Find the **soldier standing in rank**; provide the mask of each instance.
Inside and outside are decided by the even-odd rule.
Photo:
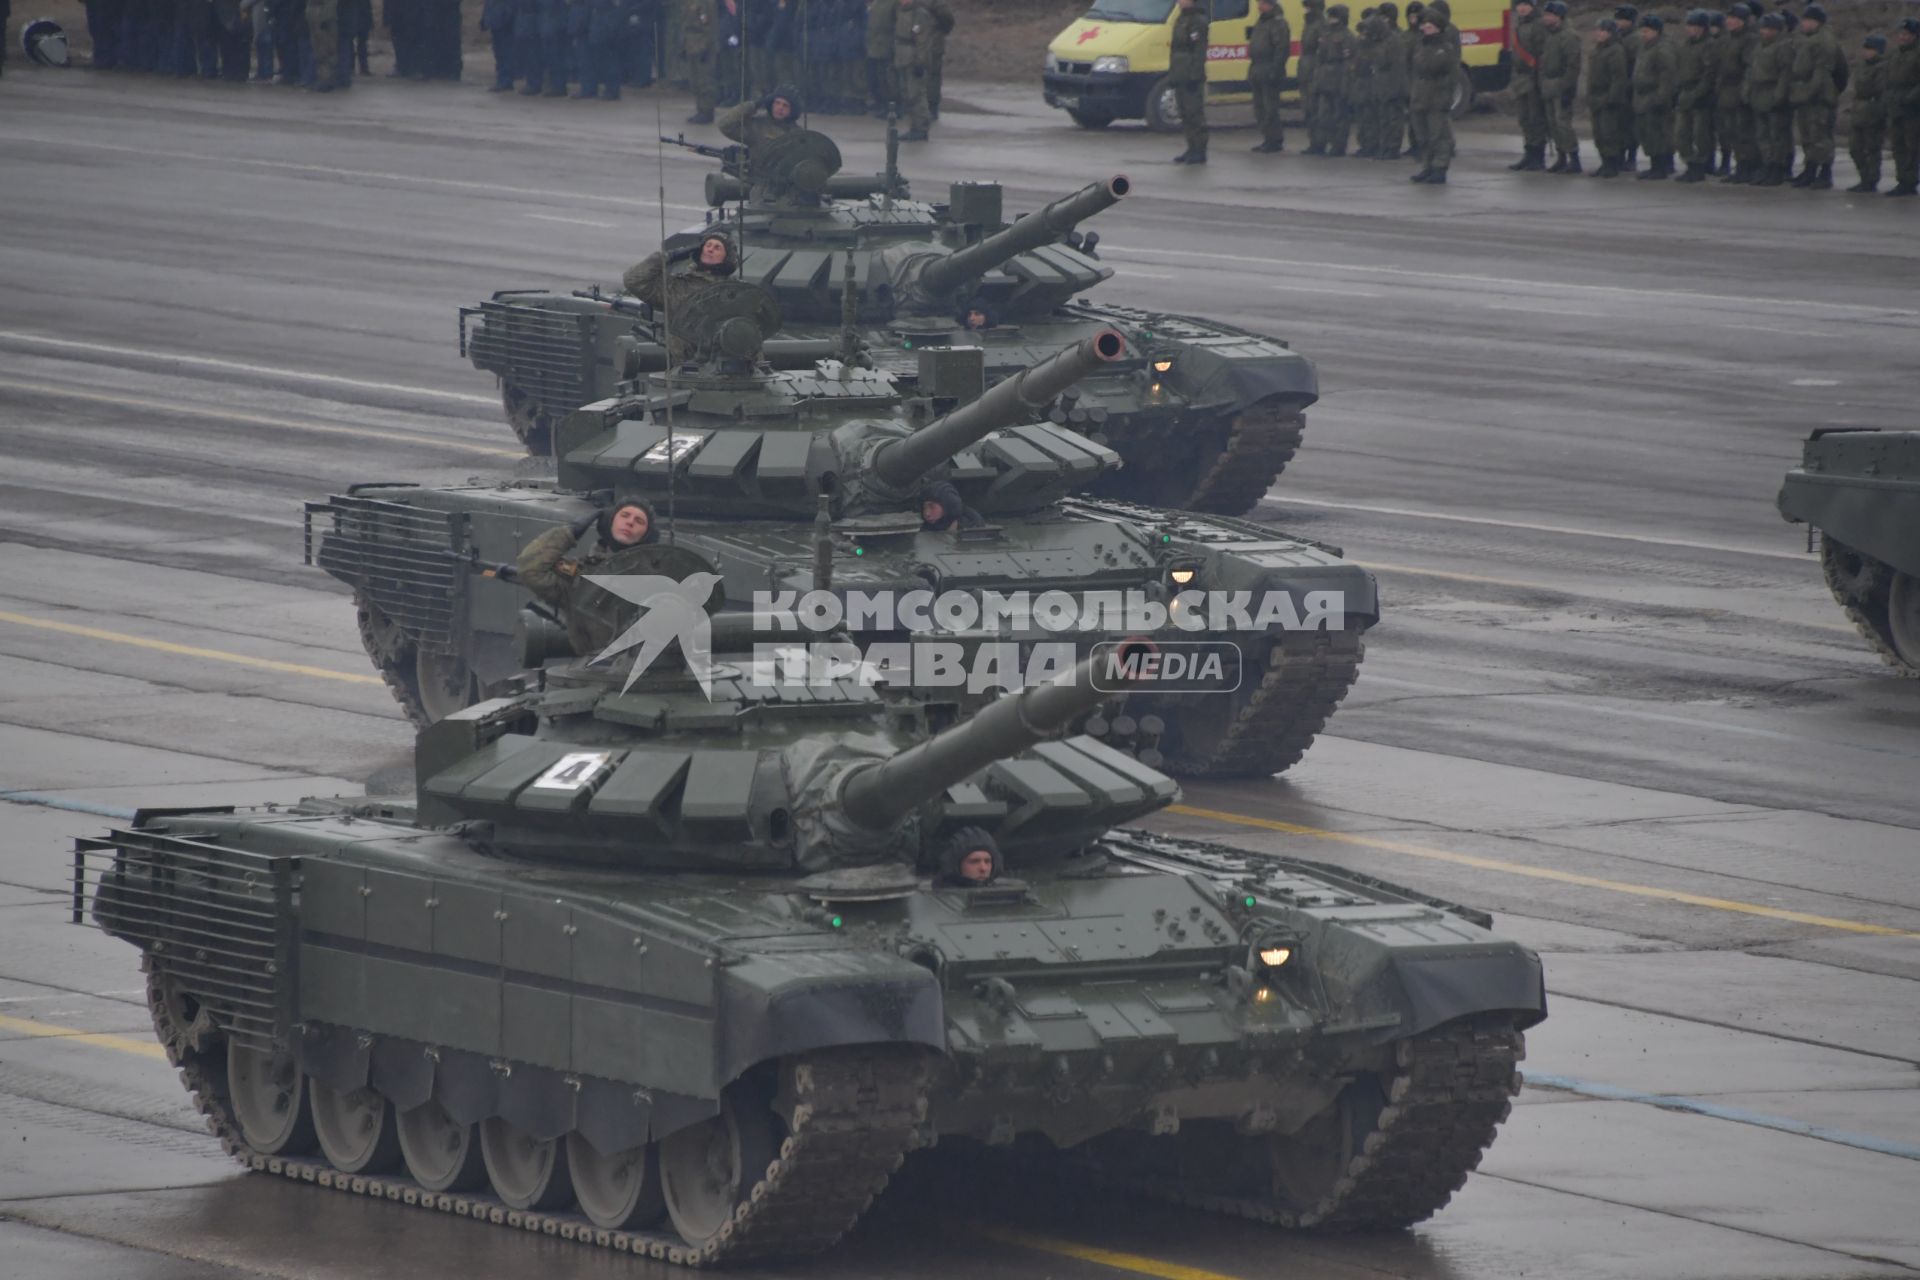
[[[1588,101],[1594,146],[1602,162],[1594,177],[1611,178],[1621,174],[1627,139],[1625,118],[1630,111],[1631,86],[1629,81],[1623,40],[1614,19],[1602,18],[1596,25],[1596,41],[1588,72]]]
[[[1354,30],[1354,41],[1349,61],[1344,100],[1345,113],[1351,123],[1356,157],[1371,157],[1376,146],[1377,123],[1372,104],[1372,77],[1374,69],[1374,52],[1382,34],[1376,11],[1369,8],[1364,10]]]
[[[1205,89],[1210,37],[1210,18],[1195,0],[1178,0],[1179,14],[1172,31],[1168,77],[1176,96],[1176,105],[1186,142],[1186,150],[1174,159],[1175,164],[1206,164],[1209,135],[1205,111]]]
[[[1631,87],[1641,49],[1640,38],[1638,34],[1638,10],[1633,4],[1623,4],[1615,8],[1614,20],[1618,28],[1621,47],[1626,59],[1629,88],[1628,109],[1624,116],[1627,146],[1621,167],[1624,173],[1636,170],[1639,145],[1636,122],[1631,103]]]
[[[1548,138],[1539,80],[1540,61],[1546,42],[1546,31],[1539,18],[1533,0],[1514,0],[1512,40],[1513,64],[1511,89],[1523,142],[1523,156],[1508,168],[1513,171],[1533,171],[1546,169],[1544,156]]]
[[[1664,40],[1664,20],[1654,13],[1641,17],[1639,29],[1641,49],[1635,65],[1633,85],[1633,105],[1636,137],[1648,155],[1648,169],[1637,176],[1642,180],[1667,178],[1673,175],[1673,109],[1676,92],[1676,60],[1673,47]]]
[[[893,46],[895,38],[896,0],[865,0],[867,7],[865,38],[865,72],[869,99],[875,116],[884,118],[896,96],[893,81]]]
[[[1675,51],[1675,96],[1674,131],[1678,153],[1686,168],[1678,180],[1683,183],[1700,183],[1708,177],[1714,152],[1713,126],[1714,102],[1712,95],[1718,72],[1708,15],[1703,9],[1689,11],[1685,19],[1686,38]]]
[[[1759,163],[1751,110],[1745,99],[1745,82],[1757,36],[1752,24],[1753,11],[1744,0],[1737,0],[1729,10],[1725,22],[1726,36],[1719,60],[1716,99],[1716,128],[1722,148],[1730,152],[1731,160],[1722,182],[1738,185],[1750,184],[1758,175]]]
[[[936,27],[934,17],[926,0],[896,0],[894,63],[897,93],[911,124],[910,130],[901,136],[901,141],[927,141],[930,124],[929,78]]]
[[[1304,154],[1318,156],[1345,156],[1350,125],[1346,88],[1356,43],[1348,27],[1349,11],[1345,3],[1328,6],[1319,31],[1311,89],[1313,96],[1311,142]]]
[[[1759,19],[1759,37],[1752,54],[1742,94],[1753,115],[1761,170],[1753,185],[1767,187],[1783,185],[1791,160],[1792,151],[1789,91],[1792,51],[1784,37],[1785,21],[1779,13],[1768,13]]]
[[[1886,96],[1887,66],[1885,56],[1887,42],[1884,36],[1873,34],[1864,39],[1859,70],[1852,83],[1854,95],[1849,123],[1849,153],[1859,174],[1859,181],[1847,190],[1851,193],[1870,193],[1876,191],[1881,174],[1882,156],[1886,138],[1887,111]]]
[[[1580,174],[1582,170],[1577,134],[1574,125],[1574,110],[1583,56],[1582,41],[1567,22],[1567,7],[1563,0],[1546,0],[1540,21],[1545,33],[1540,65],[1539,88],[1548,136],[1557,153],[1556,162],[1547,170],[1553,173]]]
[[[1908,17],[1896,24],[1894,39],[1895,51],[1888,66],[1886,80],[1886,98],[1896,186],[1886,194],[1893,197],[1910,197],[1920,194],[1920,18]]]
[[[481,26],[490,36],[495,72],[494,81],[488,92],[504,92],[512,89],[516,78],[515,42],[516,0],[484,0],[481,15]]]
[[[1454,149],[1451,113],[1459,57],[1445,37],[1443,20],[1449,16],[1434,12],[1440,0],[1435,0],[1420,14],[1420,38],[1413,57],[1410,110],[1417,136],[1422,139],[1422,169],[1409,180],[1415,183],[1444,185]]]
[[[947,36],[954,30],[956,23],[955,16],[949,0],[921,0],[934,18],[934,38],[929,60],[928,85],[928,101],[930,118],[939,119]]]
[[[1372,98],[1377,119],[1377,138],[1373,154],[1375,159],[1399,159],[1406,132],[1408,84],[1407,69],[1407,37],[1398,27],[1398,7],[1392,0],[1382,0],[1375,12],[1382,36],[1373,53]]]
[[[712,0],[681,0],[681,49],[695,103],[695,113],[687,118],[687,123],[704,124],[713,123],[716,94],[716,76],[714,34],[714,17]]]
[[[1295,69],[1295,86],[1311,144],[1314,121],[1311,86],[1316,62],[1317,49],[1324,21],[1325,0],[1302,0],[1302,25],[1299,42],[1300,50]]]
[[[1256,152],[1275,153],[1284,151],[1284,130],[1281,118],[1281,100],[1292,43],[1291,30],[1277,0],[1258,0],[1259,17],[1249,31],[1249,79],[1254,97],[1255,118],[1263,140],[1251,149]]]
[[[1790,92],[1795,128],[1803,158],[1803,170],[1790,184],[1802,188],[1831,189],[1837,93],[1846,85],[1846,63],[1834,36],[1827,28],[1827,14],[1819,4],[1810,4],[1801,16],[1801,39],[1794,42]]]

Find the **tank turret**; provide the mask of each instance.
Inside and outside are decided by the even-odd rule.
[[[977,243],[951,253],[912,258],[895,283],[895,294],[907,300],[912,289],[926,305],[935,305],[971,281],[1025,253],[1062,238],[1084,220],[1118,203],[1132,188],[1126,175],[1115,175],[1050,204]]]

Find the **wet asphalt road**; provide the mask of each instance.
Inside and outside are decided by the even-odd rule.
[[[864,1277],[1735,1277],[1884,1276],[1920,1271],[1920,684],[1893,679],[1847,629],[1771,496],[1810,428],[1912,425],[1911,358],[1920,329],[1913,209],[1874,198],[1510,176],[1507,139],[1475,125],[1445,191],[1409,187],[1398,164],[1244,156],[1245,135],[1223,129],[1203,173],[1166,165],[1176,146],[1138,132],[1080,133],[1026,102],[950,113],[933,145],[907,154],[924,193],[945,177],[1000,178],[1017,210],[1116,170],[1133,175],[1137,194],[1097,223],[1126,299],[1233,319],[1287,337],[1319,363],[1326,399],[1260,517],[1345,548],[1379,573],[1387,609],[1355,692],[1308,759],[1282,781],[1193,787],[1160,827],[1342,863],[1487,907],[1545,957],[1553,1016],[1530,1037],[1529,1086],[1482,1168],[1448,1210],[1406,1237],[1297,1239],[1185,1212],[1039,1195],[955,1206],[895,1195],[831,1262],[751,1273]],[[607,281],[658,238],[660,166],[672,225],[695,220],[705,160],[653,153],[650,97],[609,108],[373,83],[342,99],[73,74],[9,75],[0,97],[0,727],[0,1071],[0,1270],[32,1280],[650,1274],[649,1266],[453,1219],[240,1176],[204,1134],[148,1035],[131,950],[61,922],[62,843],[133,804],[263,800],[406,786],[411,736],[362,656],[344,598],[300,562],[299,503],[359,479],[455,479],[521,467],[487,384],[457,357],[454,308],[495,288]],[[878,127],[832,123],[854,170],[878,166]]]

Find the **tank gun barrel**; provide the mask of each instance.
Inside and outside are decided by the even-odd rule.
[[[1157,646],[1145,639],[1130,639],[1100,650],[1052,682],[1027,687],[997,699],[969,720],[896,755],[849,774],[840,788],[840,805],[849,819],[870,830],[885,830],[919,806],[997,760],[1008,758],[1064,730],[1072,721],[1102,704],[1113,691],[1096,687],[1095,672],[1130,679],[1135,669],[1129,659],[1153,653]]]
[[[1130,180],[1124,175],[1116,175],[1102,182],[1095,182],[1020,219],[1003,230],[975,244],[929,264],[920,275],[921,288],[931,294],[944,294],[1023,252],[1027,252],[1062,235],[1082,221],[1114,205],[1130,192]]]
[[[883,444],[874,453],[869,466],[878,479],[897,490],[907,490],[943,460],[994,431],[1013,424],[1051,402],[1059,394],[1106,363],[1119,359],[1125,352],[1125,342],[1118,330],[1106,329],[999,383],[980,397],[907,436]]]

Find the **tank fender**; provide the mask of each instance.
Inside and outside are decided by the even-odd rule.
[[[1786,474],[1776,504],[1786,521],[1810,524],[1838,542],[1909,574],[1920,574],[1920,483],[1920,432],[1888,432],[1846,429],[1815,432],[1803,445],[1803,465]]]
[[[1296,402],[1302,408],[1315,402],[1319,396],[1316,367],[1309,359],[1289,351],[1283,357],[1233,354],[1204,345],[1189,345],[1178,351],[1173,372],[1191,389],[1191,399],[1206,404],[1225,402],[1242,408],[1274,396]]]
[[[1463,919],[1425,907],[1382,906],[1341,909],[1338,918],[1321,918],[1306,934],[1303,971],[1291,979],[1298,984],[1308,972],[1325,998],[1327,1015],[1336,1023],[1398,1019],[1375,1033],[1380,1041],[1405,1038],[1458,1018],[1489,1012],[1515,1012],[1524,1028],[1547,1016],[1543,972],[1539,957],[1529,949],[1497,937]]]
[[[730,1081],[760,1062],[829,1047],[872,1043],[919,1044],[944,1053],[947,1044],[943,995],[936,975],[916,964],[884,952],[835,950],[754,956],[726,968],[719,986],[717,1026],[726,1029],[717,1064],[723,1082]]]

